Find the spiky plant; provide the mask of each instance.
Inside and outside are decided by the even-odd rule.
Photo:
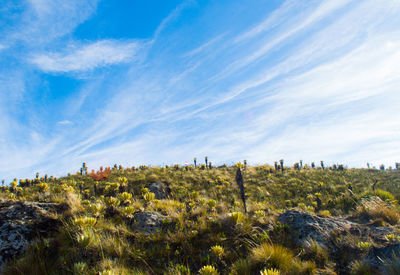
[[[210,265],[205,265],[207,266],[203,266],[199,271],[199,274],[202,275],[219,275],[219,273],[216,269],[216,268]]]
[[[110,196],[112,197],[108,197],[104,198],[104,202],[107,207],[116,207],[120,204],[120,200],[118,198],[114,197]]]
[[[155,199],[155,194],[151,192],[146,188],[143,188],[142,191],[142,196],[146,203],[149,203]]]
[[[210,251],[213,256],[217,258],[222,258],[225,252],[224,253],[224,248],[222,246],[218,245],[215,245],[211,247]]]
[[[96,225],[97,221],[97,219],[92,217],[79,217],[74,219],[74,224],[81,227],[86,228],[92,228]]]
[[[123,192],[123,193],[118,194],[118,197],[119,199],[123,205],[127,205],[132,201],[130,201],[132,197],[132,194],[131,194],[127,192]]]
[[[245,218],[244,214],[241,212],[233,212],[229,214],[229,215],[234,223],[237,224],[239,224],[243,222]]]
[[[88,274],[88,268],[87,263],[83,262],[78,262],[74,264],[73,269],[73,274],[79,275],[83,275]]]
[[[261,271],[260,270],[260,275],[279,275],[281,274],[279,270],[272,268],[268,269],[265,269]]]

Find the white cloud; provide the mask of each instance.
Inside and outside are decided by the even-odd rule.
[[[270,162],[282,158],[289,162],[298,160],[311,161],[343,162],[351,165],[364,166],[366,162],[391,164],[399,154],[400,104],[396,93],[400,83],[400,42],[398,28],[400,21],[397,15],[400,9],[391,2],[383,6],[373,1],[357,2],[346,6],[349,1],[334,1],[309,2],[310,8],[298,14],[296,1],[289,1],[269,17],[242,34],[234,34],[227,25],[222,34],[213,34],[194,44],[201,45],[188,53],[182,53],[182,48],[187,49],[187,38],[194,41],[193,34],[202,31],[185,26],[190,31],[174,33],[174,28],[169,28],[183,8],[176,9],[160,26],[149,44],[158,53],[153,52],[140,68],[134,63],[127,72],[121,72],[108,83],[107,76],[87,82],[80,94],[65,104],[72,114],[62,116],[70,119],[75,113],[92,108],[99,91],[109,95],[105,104],[94,105],[97,111],[70,121],[59,121],[57,125],[75,125],[62,133],[63,127],[57,127],[62,136],[56,145],[47,144],[53,137],[42,137],[24,147],[10,146],[0,134],[0,150],[5,156],[12,155],[15,169],[30,167],[66,173],[86,160],[91,166],[108,165],[116,162],[157,164],[208,155],[215,163],[246,158],[249,162]],[[42,70],[49,72],[84,72],[108,65],[136,60],[141,48],[140,42],[104,40],[61,51],[33,56],[31,61]],[[44,16],[48,11],[39,4],[49,2],[36,0],[38,14]],[[10,126],[0,123],[0,129],[6,132]],[[174,43],[166,44],[177,37]]]
[[[229,76],[234,72],[255,62],[259,62],[262,58],[275,49],[276,50],[280,44],[299,33],[305,29],[316,24],[325,17],[329,15],[350,2],[352,0],[337,0],[335,1],[324,1],[314,10],[308,14],[304,14],[300,13],[302,18],[297,21],[289,18],[288,23],[283,24],[284,26],[283,30],[280,30],[275,37],[270,37],[266,43],[260,43],[255,50],[251,52],[251,54],[237,60],[230,64],[220,73],[216,77],[217,79]],[[294,6],[291,2],[286,3],[271,15],[267,17],[267,19],[249,31],[237,37],[234,41],[237,42],[247,42],[255,37],[260,41],[265,40],[261,37],[256,37],[264,31],[275,25],[280,19],[278,18],[286,18],[293,15]]]
[[[28,0],[28,5],[19,25],[17,25],[17,32],[15,32],[10,35],[10,39],[14,38],[26,41],[31,45],[38,45],[51,42],[54,38],[59,38],[73,31],[78,25],[86,20],[96,11],[99,0],[90,0],[86,1],[76,0],[70,0],[66,1],[62,0]]]
[[[165,18],[164,18],[155,31],[154,35],[153,36],[153,41],[156,41],[158,38],[162,33],[168,26],[172,22],[177,18],[178,18],[182,11],[188,7],[195,3],[195,1],[191,0],[185,0],[180,4]]]
[[[312,29],[311,33],[290,49],[284,58],[268,63],[259,62],[252,72],[244,76],[233,77],[228,86],[220,79],[207,79],[208,73],[213,74],[214,63],[233,64],[236,56],[242,56],[242,61],[253,59],[254,52],[234,47],[235,37],[226,43],[232,47],[231,55],[213,55],[222,45],[218,43],[206,43],[207,51],[200,47],[202,55],[184,55],[184,64],[196,64],[192,67],[182,66],[182,72],[174,68],[167,73],[150,62],[144,75],[131,78],[127,74],[120,77],[126,79],[115,91],[115,98],[104,108],[99,122],[85,132],[86,138],[65,152],[67,156],[85,157],[107,161],[127,160],[141,156],[144,161],[170,161],[196,154],[214,155],[221,161],[245,157],[258,162],[272,161],[282,157],[289,160],[305,159],[345,162],[361,166],[366,160],[389,163],[394,160],[389,145],[400,145],[396,141],[397,131],[392,131],[398,124],[395,119],[390,123],[379,124],[389,115],[398,117],[400,107],[390,98],[398,85],[398,35],[387,28],[394,15],[388,13],[388,7],[376,7],[373,1],[357,5],[341,13],[334,21],[315,29],[314,24],[345,5],[347,1],[323,3],[310,17],[304,17],[294,31]],[[158,118],[169,126],[154,126],[162,135],[159,139],[146,137],[147,142],[143,142],[143,135],[130,138],[126,133],[136,127],[155,122]],[[260,50],[265,46],[259,36],[264,35],[261,29],[247,36],[251,41],[241,41],[245,47],[247,43],[255,43]],[[382,95],[382,104],[390,107],[374,109],[361,107],[364,101],[375,100]],[[284,28],[275,36],[278,40],[273,47],[278,47],[280,42],[293,34],[292,30]],[[175,93],[176,97],[169,97],[170,92],[190,82],[190,75],[195,75],[195,82],[186,89]],[[118,137],[123,137],[120,143],[116,142],[101,150],[92,150],[96,146]],[[243,122],[241,118],[243,112],[252,109],[257,111],[254,119]],[[182,121],[190,119],[190,126],[180,127]],[[160,59],[160,66],[170,67]],[[153,144],[160,144],[162,139],[163,146],[155,148]],[[278,77],[282,79],[274,84],[273,80]],[[252,95],[256,100],[248,100]],[[381,150],[375,155],[373,150]],[[211,89],[209,93],[203,86]],[[177,64],[182,60],[176,58]]]
[[[399,118],[399,114],[395,115],[394,120],[387,120],[387,113],[373,108],[371,111],[365,112],[358,115],[352,113],[351,117],[344,115],[340,117],[330,117],[309,122],[305,125],[294,124],[288,126],[280,135],[264,139],[262,143],[248,152],[249,158],[257,162],[265,161],[265,155],[269,160],[284,158],[292,163],[301,159],[308,162],[315,161],[324,160],[330,163],[343,162],[352,166],[365,166],[366,162],[393,164],[396,160],[395,156],[400,152],[399,147],[396,117]]]
[[[206,49],[211,47],[214,44],[219,41],[223,38],[225,34],[221,34],[211,39],[194,49],[184,54],[183,53],[183,57],[191,57],[198,54],[202,52]]]
[[[137,52],[139,47],[138,42],[125,42],[110,40],[103,40],[79,47],[75,47],[67,52],[61,53],[50,53],[37,55],[31,59],[31,62],[38,66],[41,70],[48,72],[79,72],[92,70],[99,67],[131,61]]]
[[[62,126],[71,125],[74,123],[69,120],[63,120],[56,123],[59,125],[64,125]]]
[[[265,19],[249,30],[238,36],[234,39],[234,42],[237,43],[247,40],[263,32],[265,32],[277,26],[283,22],[289,19],[290,14],[293,21],[293,11],[295,10],[300,11],[301,2],[289,0],[284,2],[279,8],[274,11]]]

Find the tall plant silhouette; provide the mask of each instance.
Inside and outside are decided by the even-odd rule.
[[[240,190],[241,196],[244,206],[245,213],[247,214],[247,210],[246,203],[245,195],[244,182],[242,172],[240,167],[238,167],[236,174],[236,181],[238,185]]]

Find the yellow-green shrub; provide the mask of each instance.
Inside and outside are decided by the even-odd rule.
[[[212,247],[211,248],[210,250],[212,255],[218,258],[222,258],[224,254],[224,248],[222,246],[216,245]]]
[[[219,272],[215,269],[216,268],[210,265],[205,265],[207,266],[203,266],[199,271],[199,274],[202,275],[219,275]]]
[[[261,271],[260,274],[261,275],[279,275],[281,274],[279,270],[275,269],[265,269]]]
[[[78,217],[80,218],[75,218],[74,221],[75,225],[86,228],[87,227],[94,227],[97,222],[96,218],[90,217]]]

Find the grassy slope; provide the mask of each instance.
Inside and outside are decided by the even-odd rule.
[[[248,167],[243,170],[247,201],[248,215],[244,215],[238,187],[235,181],[236,167],[223,167],[208,169],[188,167],[150,168],[142,166],[138,169],[114,169],[107,179],[97,182],[90,176],[73,175],[68,177],[38,181],[30,187],[3,188],[0,193],[1,197],[9,199],[55,202],[67,202],[72,209],[60,218],[64,225],[52,238],[40,241],[29,249],[25,255],[9,264],[6,274],[103,274],[198,274],[199,270],[204,274],[259,274],[262,269],[274,268],[282,274],[313,274],[317,271],[332,275],[337,268],[326,250],[318,246],[304,251],[292,243],[285,232],[285,228],[276,222],[277,215],[291,208],[297,208],[314,213],[317,203],[315,198],[320,197],[322,204],[319,214],[327,216],[351,216],[361,219],[367,216],[371,222],[398,227],[398,201],[400,197],[400,170],[384,171],[361,169],[351,169],[340,171],[325,169],[303,169],[299,171],[289,167],[283,172],[274,172],[273,167],[267,166]],[[157,233],[147,234],[133,231],[125,222],[135,211],[157,211],[169,217],[164,221],[165,229]],[[377,195],[387,202],[387,212],[363,213],[358,206],[362,199]],[[143,189],[147,184],[157,181],[166,182],[171,189],[170,200],[156,200]],[[355,260],[352,271],[361,271],[365,266]],[[371,186],[377,181],[374,192]],[[348,192],[349,185],[353,193]]]

